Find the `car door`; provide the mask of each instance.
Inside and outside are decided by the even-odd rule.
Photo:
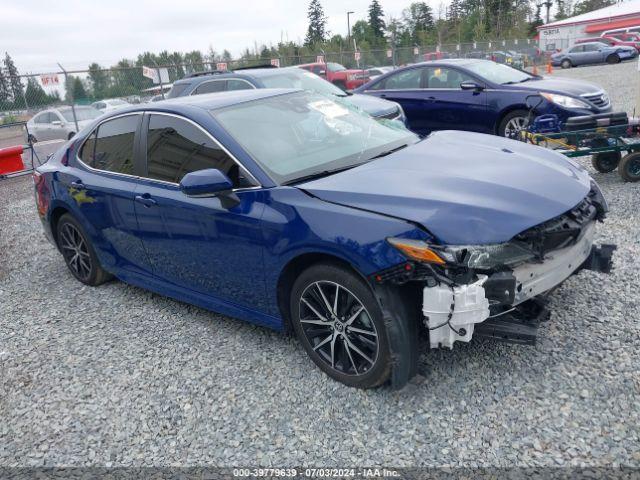
[[[86,219],[88,230],[99,253],[102,264],[109,271],[119,274],[128,271],[149,271],[149,263],[137,233],[137,222],[135,217],[134,202],[138,170],[135,165],[136,136],[141,124],[142,113],[131,113],[104,121],[90,134],[79,148],[75,161],[81,162],[74,168],[61,174],[61,181],[66,184],[71,203],[80,213],[79,218]]]
[[[65,126],[65,121],[63,117],[53,110],[50,114],[50,138],[54,139],[58,139],[67,140],[67,132]]]
[[[424,122],[429,131],[452,129],[492,133],[493,129],[493,124],[487,120],[486,114],[487,108],[487,95],[484,89],[484,84],[457,68],[445,66],[431,66],[425,68],[422,80],[429,112]],[[479,85],[480,89],[462,89],[461,84],[465,82],[472,82]]]
[[[422,88],[422,78],[426,71],[426,67],[414,67],[399,71],[374,84],[366,93],[399,103],[402,107],[407,118],[409,129],[419,134],[423,135],[429,133],[429,117],[431,113],[430,109],[433,107],[433,102],[427,99],[426,93]]]
[[[169,284],[221,300],[248,307],[260,305],[265,301],[261,220],[264,205],[260,200],[262,193],[257,183],[229,153],[208,133],[195,123],[185,118],[171,114],[152,113],[146,117],[145,138],[141,146],[146,153],[146,169],[136,196],[135,208],[141,238],[152,265],[154,275]],[[226,174],[236,186],[237,202],[230,202],[226,195],[201,198],[187,196],[180,190],[179,183],[184,174],[208,168],[217,168]]]
[[[45,141],[51,139],[50,124],[49,119],[51,114],[47,111],[39,114],[34,117],[33,124],[33,131],[29,132],[39,141]]]
[[[591,64],[600,63],[604,61],[604,51],[605,45],[588,44],[584,44],[584,64]]]
[[[569,55],[568,56],[574,66],[581,65],[587,63],[587,56],[585,52],[585,45],[576,45],[569,50]]]

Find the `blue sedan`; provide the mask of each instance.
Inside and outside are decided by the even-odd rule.
[[[469,59],[451,59],[416,64],[386,74],[358,88],[355,92],[368,94],[394,101],[401,105],[407,118],[409,128],[422,136],[432,131],[450,129],[465,130],[513,137],[525,126],[528,115],[528,97],[535,95],[540,100],[532,100],[533,104],[540,103],[536,108],[536,115],[556,114],[561,122],[572,116],[611,112],[611,103],[606,92],[592,83],[577,80],[537,76],[514,68],[487,60]]]
[[[332,378],[351,386],[366,388],[389,382],[402,387],[417,370],[419,330],[429,331],[430,346],[452,348],[454,342],[469,342],[474,334],[518,341],[531,340],[532,313],[545,310],[536,299],[582,268],[608,270],[607,252],[592,246],[596,224],[608,210],[599,189],[584,169],[557,153],[515,141],[471,133],[439,132],[423,140],[405,129],[392,128],[325,96],[306,91],[261,89],[193,96],[133,107],[104,115],[70,141],[34,173],[36,204],[46,235],[60,252],[73,277],[94,287],[113,278],[208,309],[279,330],[293,330],[313,361]],[[514,323],[527,321],[527,333],[513,336]]]

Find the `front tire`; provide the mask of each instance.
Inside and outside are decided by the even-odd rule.
[[[623,180],[630,182],[636,182],[640,181],[640,152],[636,152],[625,155],[620,162],[618,169],[619,173]]]
[[[391,371],[391,358],[388,334],[380,307],[370,287],[358,276],[346,268],[331,264],[317,264],[304,271],[293,284],[290,300],[291,323],[298,338],[314,363],[330,377],[348,386],[362,388],[371,388],[381,385],[389,379]]]
[[[75,278],[86,285],[95,286],[99,285],[111,279],[113,277],[102,268],[100,264],[94,249],[84,229],[76,219],[71,215],[67,213],[59,218],[56,229],[57,234],[56,236],[58,247],[64,258],[67,266]]]
[[[609,64],[615,64],[620,63],[621,59],[620,59],[619,55],[614,53],[614,54],[609,55],[606,59],[606,62]]]
[[[504,116],[499,125],[497,132],[499,136],[515,139],[519,139],[520,135],[520,132],[527,128],[529,113],[525,110],[515,110]]]
[[[564,69],[568,69],[573,67],[572,63],[569,59],[565,59],[561,62],[561,67]]]

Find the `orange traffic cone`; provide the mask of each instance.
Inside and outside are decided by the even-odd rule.
[[[553,68],[551,62],[552,61],[548,61],[546,68],[546,73],[548,74],[552,74],[553,72]]]

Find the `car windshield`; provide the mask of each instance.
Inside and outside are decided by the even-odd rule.
[[[477,61],[465,65],[465,68],[477,75],[493,83],[502,84],[519,83],[537,78],[534,76],[510,66],[489,61]]]
[[[260,77],[266,88],[291,88],[307,90],[328,95],[334,95],[342,97],[346,95],[340,88],[310,72],[296,68],[289,70],[282,69],[271,75]]]
[[[94,108],[90,107],[75,107],[75,116],[78,121],[83,121],[92,120],[102,115],[100,111]],[[59,111],[67,122],[74,122],[74,116],[71,107],[67,109],[60,109]]]
[[[332,72],[343,71],[347,69],[342,65],[337,63],[329,62],[328,61],[327,66],[328,70]]]
[[[356,166],[391,151],[416,142],[420,138],[407,130],[381,124],[365,114],[352,110],[325,96],[306,91],[265,98],[212,111],[213,116],[277,183],[284,184]]]

